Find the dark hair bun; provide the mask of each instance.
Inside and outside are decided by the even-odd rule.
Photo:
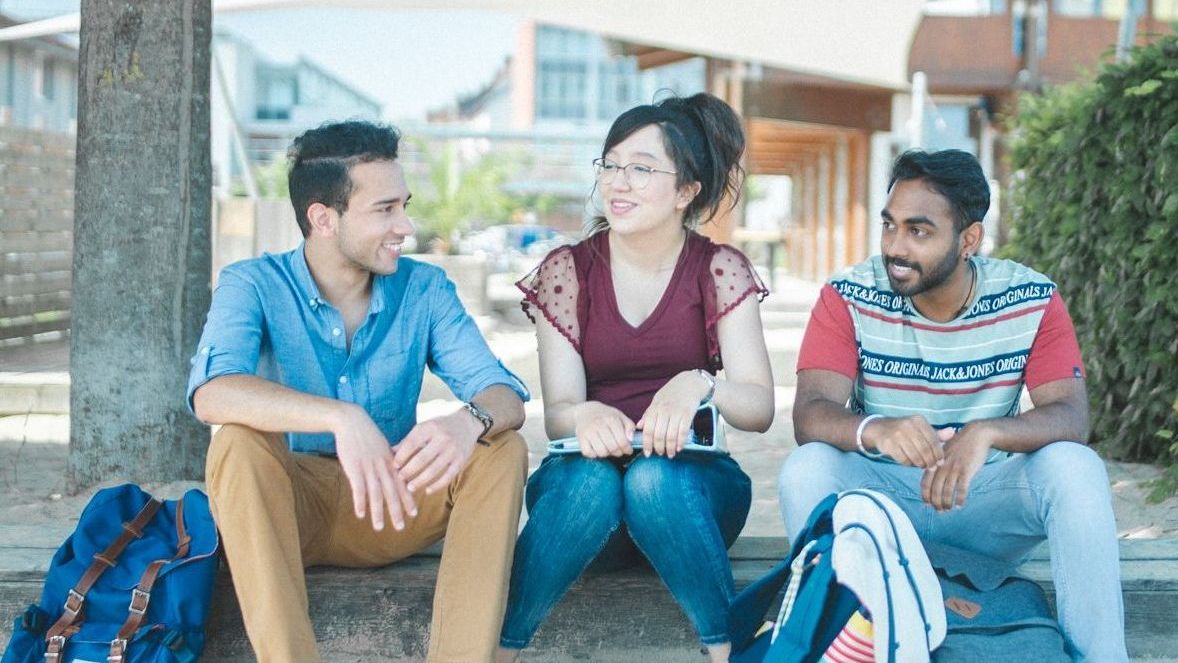
[[[742,122],[730,106],[716,96],[706,93],[698,93],[685,98],[671,97],[662,101],[658,105],[686,113],[697,121],[704,137],[705,163],[696,173],[696,178],[701,184],[701,192],[688,210],[689,218],[707,222],[715,217],[726,195],[730,198],[732,207],[738,201],[744,173],[740,160],[746,144]]]

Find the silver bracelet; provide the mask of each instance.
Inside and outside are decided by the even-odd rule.
[[[863,454],[870,457],[878,457],[884,455],[878,451],[870,451],[865,448],[863,441],[863,433],[868,423],[876,419],[882,418],[882,415],[872,414],[862,419],[858,425],[855,435],[855,441],[859,451]]]

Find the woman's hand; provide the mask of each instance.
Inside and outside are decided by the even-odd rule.
[[[577,406],[574,414],[575,434],[579,444],[582,456],[589,458],[628,455],[632,453],[631,440],[637,425],[618,409],[595,401],[588,401]]]
[[[637,425],[643,432],[643,452],[647,457],[654,453],[672,458],[683,449],[695,415],[701,401],[709,392],[709,385],[695,370],[681,372],[669,381],[658,391]]]

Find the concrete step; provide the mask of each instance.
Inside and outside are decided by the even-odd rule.
[[[658,578],[650,570],[632,570],[583,578],[553,612],[522,660],[558,663],[589,661],[604,663],[646,661],[654,663],[705,660],[689,624]],[[436,547],[390,567],[368,570],[317,568],[307,572],[311,614],[320,648],[328,661],[419,661],[423,659],[440,547]],[[1178,634],[1172,629],[1172,615],[1178,614],[1178,540],[1134,540],[1121,542],[1122,572],[1130,654],[1139,659],[1171,660],[1178,647]],[[8,639],[13,618],[39,595],[45,569],[57,541],[46,529],[62,535],[60,527],[8,527],[0,532],[0,643]],[[227,571],[221,570],[208,629],[211,638],[203,660],[213,663],[252,661]],[[738,587],[756,579],[787,553],[785,539],[772,537],[741,538],[730,552]],[[1051,593],[1049,566],[1045,552],[1035,555],[1023,570]]]

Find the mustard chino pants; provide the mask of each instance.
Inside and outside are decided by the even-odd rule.
[[[214,517],[221,534],[248,636],[259,663],[320,662],[308,611],[304,569],[309,566],[378,567],[405,558],[446,537],[435,592],[427,660],[432,663],[476,663],[493,661],[503,617],[527,469],[527,446],[514,430],[496,436],[489,447],[477,444],[468,464],[447,489],[428,496],[422,490],[415,494],[419,515],[407,519],[405,530],[395,531],[387,514],[384,531],[374,531],[369,518],[356,519],[350,487],[337,459],[290,452],[282,435],[263,433],[242,425],[225,425],[215,434],[207,456],[206,480]]]

